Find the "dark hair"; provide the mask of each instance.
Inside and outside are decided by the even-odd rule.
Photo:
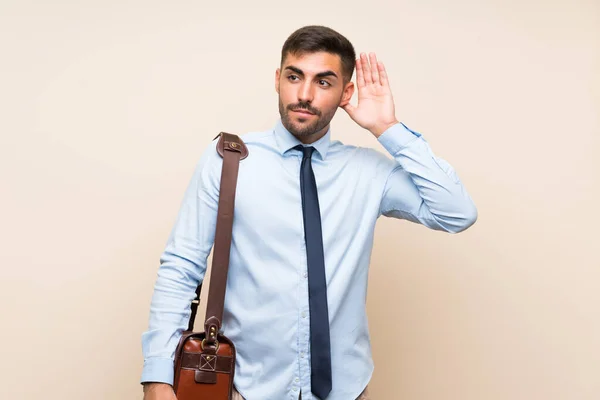
[[[281,66],[288,54],[297,56],[308,53],[313,53],[323,51],[340,56],[343,76],[345,83],[351,80],[356,61],[356,54],[353,46],[348,39],[334,30],[325,26],[312,25],[302,27],[294,32],[288,37],[283,46],[281,56]]]

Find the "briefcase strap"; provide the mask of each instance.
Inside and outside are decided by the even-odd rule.
[[[248,149],[239,136],[222,131],[218,136],[217,151],[223,159],[214,246],[211,275],[205,323],[206,346],[216,345],[218,332],[221,330],[227,278],[229,265],[236,189],[240,161],[248,156]],[[197,298],[192,304],[192,313],[189,323],[188,330],[193,332],[194,319],[196,315],[202,285],[200,284],[196,290]]]

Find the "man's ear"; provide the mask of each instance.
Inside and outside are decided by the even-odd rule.
[[[277,93],[279,94],[279,90],[280,72],[280,68],[278,68],[276,69],[275,82],[275,88]]]
[[[354,83],[352,82],[348,82],[345,87],[343,93],[342,99],[339,106],[343,107],[348,104],[354,92]]]

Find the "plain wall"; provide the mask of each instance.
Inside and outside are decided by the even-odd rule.
[[[399,119],[424,135],[435,153],[453,165],[480,210],[475,226],[457,236],[438,232],[410,222],[380,218],[369,277],[368,311],[376,369],[370,386],[374,400],[596,400],[600,398],[600,268],[599,244],[600,164],[600,1],[404,1],[335,2],[65,1],[0,1],[0,187],[1,265],[0,396],[7,399],[141,399],[141,333],[146,329],[149,306],[159,261],[187,185],[200,154],[220,130],[239,133],[272,128],[278,116],[274,77],[284,39],[305,24],[325,24],[348,36],[358,52],[375,51],[388,69]],[[333,122],[333,137],[344,142],[385,150],[340,109]]]

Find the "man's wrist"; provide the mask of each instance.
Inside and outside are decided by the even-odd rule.
[[[370,132],[377,138],[387,130],[391,127],[399,123],[399,122],[396,118],[394,121],[386,123],[380,124],[370,129]]]
[[[159,382],[145,382],[141,385],[143,385],[143,392],[146,393],[152,391],[172,390],[173,389],[171,385],[167,383]]]

